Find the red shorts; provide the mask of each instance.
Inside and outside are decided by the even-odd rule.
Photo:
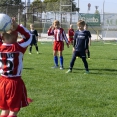
[[[20,78],[22,77],[8,78],[1,76],[0,79],[0,109],[5,110],[15,111],[19,111],[21,107],[23,107],[28,106],[27,97],[27,93],[25,85],[22,79]]]
[[[69,38],[68,41],[69,39],[69,43],[72,42],[73,42],[73,38]]]
[[[64,42],[62,41],[55,41],[53,45],[53,50],[56,51],[63,51],[64,49]]]

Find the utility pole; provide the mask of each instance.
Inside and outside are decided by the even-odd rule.
[[[79,4],[79,0],[78,1],[78,22],[79,20],[79,9],[80,11]]]
[[[105,11],[104,10],[105,0],[103,2],[103,25],[104,23],[104,13]]]

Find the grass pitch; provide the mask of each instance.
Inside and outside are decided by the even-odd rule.
[[[35,48],[33,46],[33,51],[31,55],[28,54],[28,49],[24,56],[24,67],[22,77],[26,85],[28,93],[28,97],[32,98],[33,102],[27,108],[22,108],[17,117],[117,117],[117,45],[105,44],[101,42],[92,42],[92,46],[90,47],[91,57],[90,61],[87,59],[89,66],[90,74],[84,74],[85,70],[81,59],[80,58],[76,59],[74,67],[72,73],[66,74],[65,72],[68,70],[70,61],[72,56],[72,47],[67,48],[65,44],[65,49],[63,53],[64,57],[64,70],[56,69],[50,69],[54,65],[52,51],[52,43],[41,44],[38,42],[40,54],[36,54]]]

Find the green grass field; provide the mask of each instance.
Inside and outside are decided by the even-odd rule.
[[[68,48],[65,45],[64,56],[64,70],[56,69],[52,69],[53,63],[52,47],[52,43],[48,43],[42,44],[39,41],[38,45],[39,45],[40,54],[37,55],[34,46],[32,55],[28,55],[28,49],[24,56],[24,67],[22,77],[26,85],[28,93],[28,97],[32,98],[33,102],[27,108],[22,108],[17,117],[117,117],[117,45],[109,44],[103,44],[103,42],[92,42],[92,46],[90,48],[91,55],[91,59],[87,60],[89,65],[90,74],[84,74],[85,70],[81,59],[80,58],[76,59],[74,67],[72,73],[66,74],[65,72],[68,70],[70,61],[72,56],[72,47]]]

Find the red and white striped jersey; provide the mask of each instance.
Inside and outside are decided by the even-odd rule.
[[[59,28],[57,29],[53,28],[55,29],[49,28],[48,32],[48,36],[54,35],[54,41],[61,41],[65,40],[66,43],[68,43],[68,41],[65,31],[64,32],[63,28]]]
[[[16,77],[21,76],[21,74],[23,67],[23,54],[25,53],[27,46],[31,43],[32,39],[32,36],[28,30],[22,26],[18,26],[17,30],[16,31],[20,33],[23,37],[23,39],[21,41],[17,42],[16,42],[13,44],[2,43],[2,41],[0,41],[0,70],[1,76],[8,77],[8,78],[11,77]]]

